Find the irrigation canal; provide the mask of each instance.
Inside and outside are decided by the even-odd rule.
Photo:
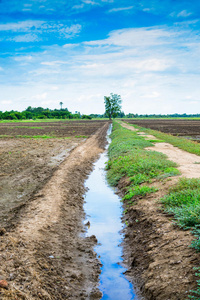
[[[100,289],[103,294],[102,300],[110,299],[117,300],[128,300],[137,299],[131,283],[126,278],[123,273],[127,270],[122,265],[122,248],[120,245],[123,239],[123,236],[120,232],[124,226],[121,220],[122,212],[123,212],[121,203],[119,198],[111,187],[109,187],[106,181],[106,177],[105,164],[107,160],[107,151],[105,151],[94,165],[94,169],[87,180],[85,184],[88,189],[88,191],[85,197],[85,203],[84,207],[87,217],[87,219],[90,223],[87,233],[88,236],[93,235],[97,236],[98,244],[94,250],[95,250],[102,264],[100,279]],[[107,134],[108,143],[110,143],[109,133],[111,133],[112,128],[110,127]]]

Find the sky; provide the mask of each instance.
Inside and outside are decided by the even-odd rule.
[[[191,0],[102,0],[0,0],[0,111],[13,110],[21,111],[29,107],[60,108],[59,103],[63,101],[63,107],[72,112],[79,111],[84,114],[98,113],[104,114],[104,96],[108,96],[112,93],[121,95],[122,101],[122,109],[125,113],[156,114],[186,113],[190,114],[200,113],[200,0]]]

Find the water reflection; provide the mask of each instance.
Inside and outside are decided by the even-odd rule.
[[[121,222],[122,209],[121,206],[120,199],[107,184],[105,178],[105,173],[104,169],[107,158],[106,153],[103,153],[98,161],[96,162],[94,170],[91,174],[86,182],[86,186],[89,190],[86,195],[85,211],[87,215],[89,215],[88,219],[90,223],[90,228],[88,228],[88,236],[95,234],[100,244],[94,248],[100,258],[101,262],[103,265],[100,277],[100,289],[103,293],[103,299],[126,300],[136,299],[131,283],[124,277],[123,273],[126,270],[120,264],[122,261],[121,254],[122,256],[122,250],[119,246],[123,237],[119,232],[123,226]]]

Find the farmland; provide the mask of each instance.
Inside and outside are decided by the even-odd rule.
[[[93,168],[93,164],[105,149],[106,140],[105,138],[110,122],[102,120],[78,121],[0,123],[0,179],[0,233],[1,237],[0,254],[1,267],[0,278],[9,281],[9,289],[0,289],[0,298],[4,300],[11,299],[101,299],[102,295],[98,288],[101,263],[94,250],[98,241],[94,235],[84,237],[87,227],[84,221],[86,216],[83,207],[86,190],[84,183]],[[112,141],[108,150],[107,177],[110,185],[117,186],[121,193],[124,207],[123,221],[126,225],[124,229],[123,254],[127,269],[126,274],[135,287],[142,299],[180,299],[186,299],[188,291],[196,288],[196,280],[194,268],[199,266],[199,254],[193,249],[188,247],[194,239],[190,232],[182,230],[172,222],[173,214],[169,216],[164,212],[160,201],[178,181],[178,176],[199,177],[200,157],[183,151],[163,142],[162,137],[154,138],[153,132],[142,132],[135,127],[122,122],[114,122]],[[198,154],[200,144],[183,139],[186,146],[191,145],[190,152]],[[174,154],[175,159],[167,160],[166,156],[159,152],[162,146],[167,155]],[[179,126],[173,125],[174,135],[180,132]],[[170,135],[159,133],[165,138]],[[182,140],[171,135],[173,139]],[[142,122],[139,126],[146,126]]]
[[[194,140],[200,140],[200,120],[178,119],[180,120],[172,119],[130,119],[132,120],[126,119],[125,121],[131,124],[135,124],[142,127],[148,128],[177,136],[188,137],[192,138]]]
[[[1,264],[0,279],[6,279],[10,282],[8,290],[0,290],[0,299],[66,299],[66,297],[81,297],[82,285],[87,286],[88,293],[96,293],[92,289],[97,285],[99,268],[98,263],[92,250],[93,240],[87,240],[77,236],[77,232],[84,231],[82,220],[84,219],[83,204],[84,182],[92,167],[92,163],[103,150],[105,143],[105,136],[108,126],[108,122],[94,121],[64,121],[60,122],[0,123],[0,130],[0,169],[0,206],[1,210],[0,217],[0,229],[1,241],[0,254]],[[60,280],[61,275],[64,285],[59,287],[53,283]],[[51,254],[60,258],[52,262]],[[88,278],[85,274],[96,273]],[[67,265],[67,270],[63,270],[63,265]],[[65,285],[71,287],[67,291]]]
[[[11,222],[10,217],[13,218],[15,211],[33,194],[44,185],[44,184],[53,173],[62,161],[69,155],[70,151],[79,145],[85,138],[90,136],[96,132],[105,122],[72,121],[74,122],[66,122],[34,123],[4,123],[0,124],[0,174],[1,178],[0,187],[0,215],[1,227],[10,226]],[[10,216],[9,214],[10,209],[14,210]]]

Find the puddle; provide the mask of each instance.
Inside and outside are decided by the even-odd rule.
[[[123,261],[121,257],[122,255],[122,249],[120,245],[124,236],[120,232],[124,226],[121,221],[122,209],[120,199],[114,192],[112,188],[108,186],[105,176],[105,162],[108,160],[106,151],[100,156],[99,160],[95,164],[94,169],[84,185],[89,189],[86,195],[84,208],[87,215],[88,216],[86,222],[90,221],[90,227],[88,228],[87,235],[89,236],[94,234],[97,238],[99,244],[94,249],[103,265],[100,277],[100,285],[99,287],[103,294],[102,299],[127,300],[137,299],[134,293],[132,284],[126,279],[123,273],[127,270],[121,266]],[[108,136],[111,131],[111,127],[108,132]],[[108,143],[110,140],[108,137]]]

